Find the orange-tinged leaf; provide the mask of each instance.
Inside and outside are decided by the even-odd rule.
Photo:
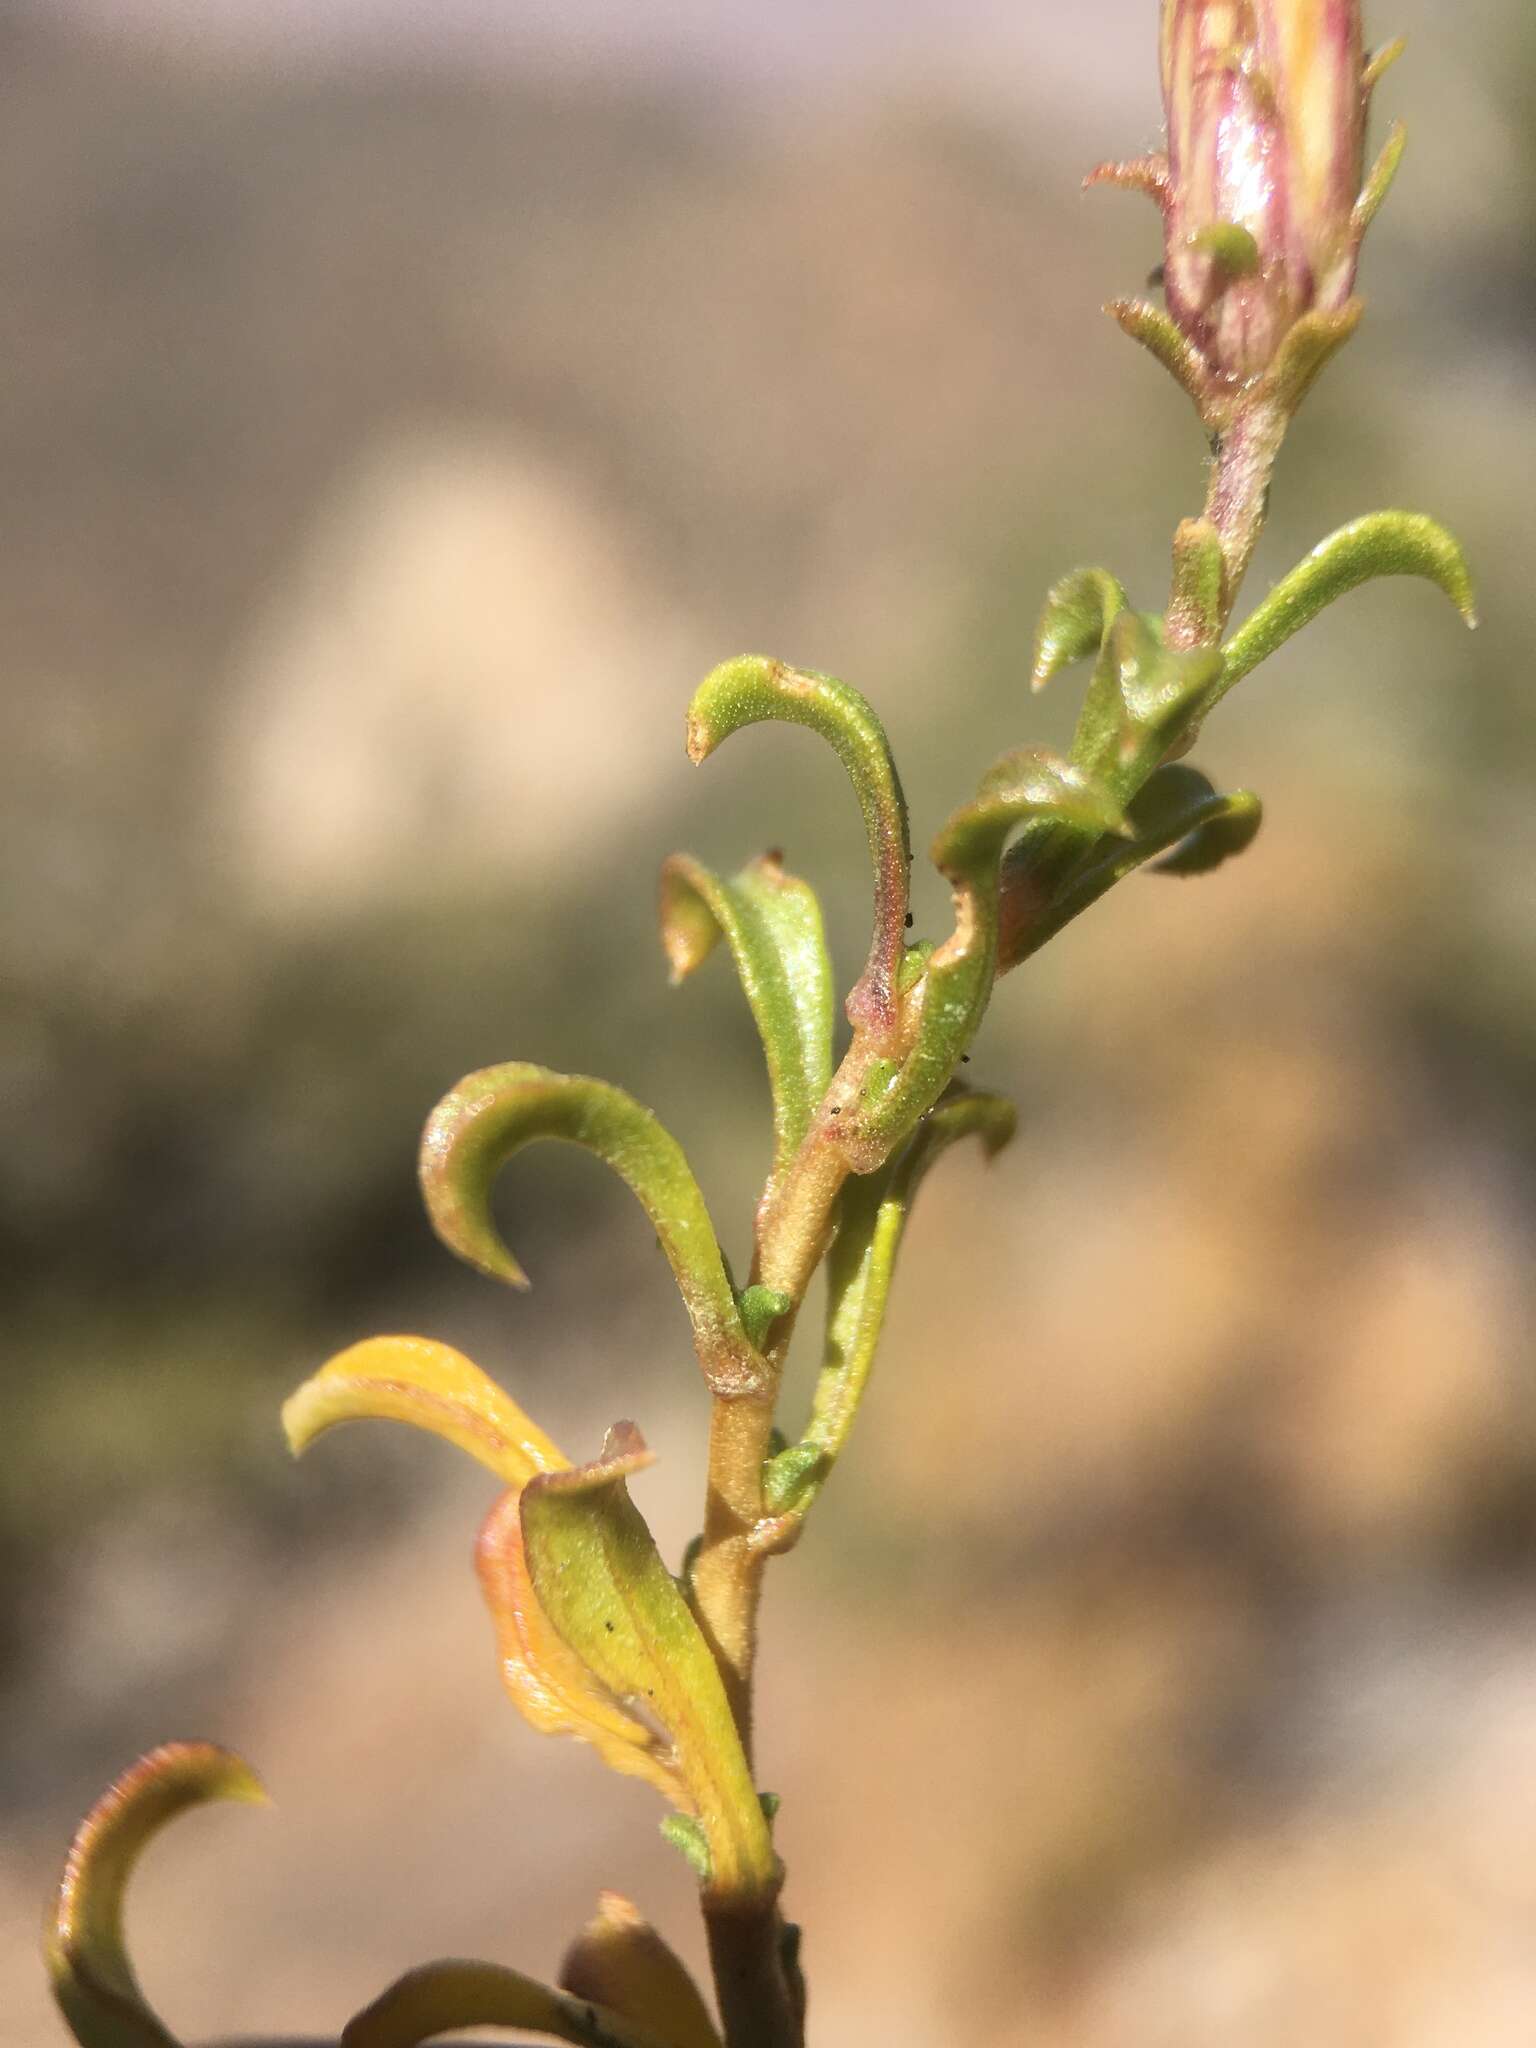
[[[408,1971],[343,2028],[342,2048],[413,2048],[438,2035],[476,2026],[516,2028],[588,2048],[674,2048],[678,2045],[602,2007],[564,1993],[502,1966],[465,1960],[443,1960]]]
[[[709,1888],[718,1896],[742,1901],[770,1899],[778,1890],[781,1874],[718,1668],[694,1616],[627,1492],[626,1480],[652,1459],[635,1425],[623,1422],[610,1431],[598,1461],[534,1479],[521,1494],[522,1527],[530,1575],[540,1604],[559,1633],[615,1696],[640,1701],[671,1736],[678,1767],[710,1851]]]
[[[86,1816],[73,1839],[62,1879],[45,1928],[45,1957],[59,2008],[83,2048],[175,2048],[174,2039],[144,1999],[128,1956],[123,1933],[123,1905],[127,1885],[144,1847],[167,1822],[189,1807],[220,1797],[261,1804],[267,1795],[253,1772],[236,1754],[207,1743],[177,1742],[150,1752],[119,1777]]]
[[[567,1468],[569,1461],[506,1392],[463,1355],[448,1345],[417,1337],[399,1336],[368,1339],[335,1356],[291,1396],[283,1408],[283,1420],[291,1450],[300,1455],[318,1435],[342,1421],[370,1418],[404,1421],[436,1434],[457,1445],[512,1486],[521,1486],[537,1473]]]
[[[504,1682],[517,1707],[540,1733],[569,1735],[590,1743],[613,1770],[646,1779],[685,1813],[693,1808],[666,1740],[627,1711],[556,1631],[534,1593],[524,1547],[517,1492],[509,1492],[498,1501],[485,1522],[476,1550],[476,1566],[496,1630]]]
[[[602,1892],[597,1913],[571,1946],[562,1965],[559,1982],[568,1991],[654,2029],[675,2048],[721,2048],[721,2040],[700,1991],[683,1963],[633,1904],[615,1891]]]

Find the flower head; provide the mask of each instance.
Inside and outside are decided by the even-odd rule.
[[[1162,84],[1168,132],[1167,178],[1162,190],[1166,239],[1165,284],[1169,313],[1214,371],[1244,380],[1266,369],[1293,324],[1308,311],[1337,312],[1351,296],[1358,257],[1368,84],[1363,51],[1360,0],[1164,0],[1161,35]]]

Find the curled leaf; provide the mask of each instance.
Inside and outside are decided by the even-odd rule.
[[[702,963],[722,935],[729,946],[765,1051],[773,1100],[775,1135],[774,1175],[780,1175],[802,1141],[831,1078],[833,1019],[832,968],[827,954],[819,902],[809,884],[787,874],[776,855],[755,860],[727,882],[685,855],[674,855],[663,866],[660,895],[661,937],[676,983]]]
[[[1045,750],[1031,748],[1006,754],[986,773],[976,799],[954,812],[937,833],[931,851],[932,859],[963,899],[958,908],[962,917],[995,883],[996,869],[1008,837],[1022,824],[1040,816],[1092,836],[1124,829],[1124,820],[1118,803],[1079,766],[1055,758]],[[940,948],[929,965],[930,980],[945,948]]]
[[[1326,538],[1270,592],[1227,643],[1219,697],[1275,651],[1334,600],[1373,578],[1400,575],[1418,576],[1435,584],[1451,600],[1469,626],[1476,625],[1475,596],[1465,555],[1452,535],[1432,518],[1402,511],[1383,511],[1357,519]]]
[[[847,684],[818,673],[797,670],[765,657],[743,656],[718,666],[697,690],[688,712],[688,753],[695,762],[703,762],[731,733],[767,720],[794,723],[814,731],[834,748],[854,788],[865,824],[874,875],[875,912],[870,954],[863,976],[848,1000],[850,1020],[878,1031],[888,1029],[895,1015],[895,978],[902,951],[908,902],[910,850],[905,799],[884,730],[868,702]]]
[[[546,1616],[597,1679],[619,1700],[632,1700],[664,1728],[710,1852],[711,1890],[740,1901],[770,1899],[778,1889],[779,1869],[716,1662],[682,1593],[662,1560],[647,1526],[628,1496],[626,1480],[652,1457],[632,1423],[611,1430],[600,1458],[588,1465],[535,1478],[520,1497],[524,1545],[534,1591]]]
[[[1155,862],[1152,872],[1187,877],[1210,873],[1246,850],[1254,842],[1262,823],[1262,803],[1252,791],[1240,790],[1221,795],[1215,793],[1185,820],[1188,829],[1165,857]]]
[[[720,2037],[699,1990],[682,1962],[632,1903],[614,1891],[601,1893],[598,1911],[566,1953],[559,1981],[568,1992],[648,2027],[673,2048],[721,2048]]]
[[[680,1145],[652,1113],[611,1083],[513,1062],[468,1075],[439,1105],[427,1123],[421,1150],[421,1182],[428,1210],[438,1234],[453,1251],[483,1272],[522,1288],[527,1277],[498,1234],[490,1209],[491,1189],[503,1165],[525,1145],[543,1138],[571,1143],[594,1152],[625,1181],[647,1212],[672,1269],[692,1324],[696,1351],[710,1387],[721,1394],[738,1393],[761,1382],[765,1368],[747,1338],[704,1200]]]
[[[771,1458],[764,1472],[764,1497],[775,1519],[764,1525],[758,1539],[759,1548],[775,1550],[789,1546],[846,1444],[869,1379],[883,1323],[896,1258],[919,1184],[951,1145],[974,1135],[990,1159],[1013,1137],[1017,1119],[1013,1104],[995,1095],[958,1090],[926,1115],[900,1154],[876,1174],[854,1178],[845,1185],[836,1238],[827,1260],[828,1304],[824,1357],[804,1438]]]
[[[513,1399],[470,1360],[448,1345],[419,1337],[395,1336],[362,1341],[332,1358],[283,1405],[282,1418],[291,1451],[300,1456],[321,1433],[344,1421],[369,1418],[402,1421],[444,1437],[510,1484],[518,1488],[538,1472],[565,1468],[570,1463]]]
[[[677,2048],[675,2043],[601,2006],[560,1991],[500,1965],[457,1959],[429,1963],[407,1972],[345,2026],[341,2048],[415,2048],[435,2036],[477,2026],[503,2027],[527,2031],[585,2048]]]
[[[1127,607],[1125,589],[1106,569],[1085,567],[1063,577],[1048,592],[1036,630],[1031,687],[1038,692],[1061,670],[1076,661],[1098,653],[1115,618]]]
[[[1162,625],[1155,617],[1126,610],[1109,622],[1071,748],[1071,760],[1083,772],[1099,779],[1122,803],[1135,793],[1153,768],[1203,715],[1222,676],[1222,657],[1215,648],[1173,649],[1164,644]]]
[[[1099,654],[1072,742],[1071,763],[1111,801],[1128,802],[1165,758],[1186,746],[1220,687],[1224,658],[1214,646],[1168,647],[1161,620],[1105,603],[1096,612],[1102,626]],[[1060,929],[1053,908],[1100,834],[1044,818],[1020,836],[1003,863],[998,910],[997,972],[1005,973],[1040,945],[1043,932]],[[1187,604],[1207,605],[1216,571],[1203,521],[1186,523],[1181,587]],[[1086,641],[1094,612],[1086,609],[1076,644]]]
[[[556,1630],[534,1592],[525,1550],[518,1493],[510,1492],[497,1501],[483,1527],[476,1549],[476,1568],[496,1630],[504,1684],[520,1712],[539,1733],[576,1737],[595,1748],[604,1763],[619,1773],[640,1777],[685,1811],[691,1806],[690,1796],[680,1776],[670,1742],[651,1725],[630,1713]]]
[[[234,1753],[207,1743],[176,1742],[150,1752],[119,1777],[88,1814],[76,1832],[45,1930],[45,1956],[56,2001],[81,2048],[175,2048],[174,2038],[144,1999],[127,1953],[122,1925],[126,1887],[144,1847],[172,1818],[193,1806],[219,1798],[263,1804],[267,1795],[253,1771]]]
[[[1116,299],[1104,307],[1128,336],[1142,346],[1168,371],[1205,419],[1217,387],[1213,374],[1204,357],[1168,314],[1144,300]]]
[[[1156,862],[1155,871],[1187,876],[1210,871],[1246,848],[1258,832],[1263,814],[1259,798],[1246,790],[1220,796],[1204,774],[1183,762],[1161,766],[1126,810],[1132,837],[1107,838],[1073,871],[1046,909],[1012,940],[1008,955],[1010,965],[1028,957],[1116,884],[1149,862]]]

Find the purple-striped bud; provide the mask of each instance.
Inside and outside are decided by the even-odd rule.
[[[1359,0],[1162,0],[1161,67],[1168,136],[1168,177],[1162,192],[1166,233],[1165,288],[1169,313],[1214,371],[1243,380],[1264,371],[1295,321],[1308,311],[1336,312],[1350,299],[1357,265],[1368,93]]]

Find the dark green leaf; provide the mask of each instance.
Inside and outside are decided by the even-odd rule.
[[[1156,871],[1187,876],[1209,871],[1245,849],[1257,834],[1263,812],[1258,798],[1246,790],[1220,796],[1203,773],[1183,762],[1159,768],[1128,808],[1131,838],[1106,838],[1067,879],[1048,908],[1033,923],[1015,958],[1027,958],[1106,892],[1148,862],[1157,861]]]

